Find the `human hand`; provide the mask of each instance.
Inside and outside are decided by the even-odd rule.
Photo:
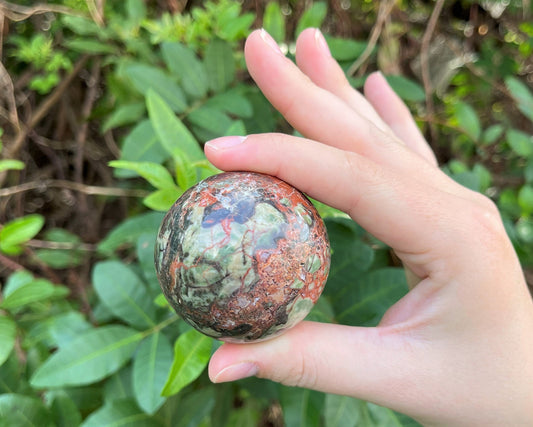
[[[296,52],[297,67],[278,50],[274,41],[263,30],[252,33],[246,43],[245,54],[249,72],[268,99],[307,139],[279,134],[250,135],[246,138],[226,137],[207,142],[205,149],[208,160],[223,170],[249,170],[278,176],[314,198],[348,213],[355,221],[379,239],[391,246],[405,266],[411,291],[387,311],[378,327],[371,328],[303,322],[274,340],[244,345],[223,344],[210,360],[209,373],[214,382],[230,381],[253,375],[287,384],[357,397],[403,412],[428,425],[533,425],[533,306],[519,262],[492,201],[455,183],[438,169],[435,158],[405,106],[377,72],[367,79],[364,96],[351,88],[339,66],[334,61],[320,32],[309,28],[299,36]]]

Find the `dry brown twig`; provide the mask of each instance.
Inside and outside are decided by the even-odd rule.
[[[426,105],[431,141],[429,142],[435,142],[437,138],[437,132],[435,127],[431,123],[435,113],[435,109],[432,96],[433,96],[433,89],[430,78],[429,69],[429,53],[430,43],[443,7],[445,0],[437,0],[434,8],[429,19],[427,27],[422,38],[420,55],[421,61],[421,71],[422,77],[426,100]]]
[[[136,197],[140,198],[145,197],[151,193],[147,190],[127,189],[107,187],[93,186],[65,180],[60,180],[48,179],[46,180],[41,180],[28,182],[0,190],[0,197],[5,197],[28,191],[39,189],[58,188],[81,192],[88,195],[97,195],[115,197]]]
[[[69,86],[76,75],[81,71],[88,59],[88,55],[83,55],[77,62],[71,71],[54,90],[39,106],[31,117],[29,122],[25,125],[21,124],[18,132],[15,136],[13,140],[6,143],[4,151],[2,153],[2,158],[16,158],[28,134],[46,115],[49,111],[58,101]],[[0,174],[0,188],[5,180],[6,175],[5,171]]]
[[[359,70],[362,69],[363,63],[364,65],[371,55],[380,37],[385,23],[392,11],[395,5],[397,0],[389,0],[381,2],[376,23],[372,29],[367,46],[363,52],[350,67],[347,72],[347,75],[352,76]]]
[[[2,0],[0,0],[0,14],[15,22],[22,21],[36,14],[51,13],[59,13],[83,17],[87,16],[81,12],[77,11],[65,6],[50,4],[39,4],[32,6],[25,6],[19,5]]]

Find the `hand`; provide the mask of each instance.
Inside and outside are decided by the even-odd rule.
[[[275,175],[313,197],[349,214],[356,222],[393,248],[405,266],[411,291],[387,311],[377,328],[369,328],[304,322],[274,340],[246,345],[224,344],[211,359],[209,373],[214,382],[230,381],[253,375],[287,384],[357,397],[403,412],[428,425],[533,425],[533,305],[519,262],[492,201],[455,183],[438,169],[435,158],[407,109],[378,72],[367,77],[363,95],[351,88],[338,64],[334,61],[319,30],[308,29],[298,37],[296,53],[297,66],[282,55],[274,41],[263,30],[250,34],[244,50],[249,72],[268,99],[307,139],[279,134],[250,135],[246,138],[226,137],[207,142],[205,150],[210,162],[223,170],[249,170]]]

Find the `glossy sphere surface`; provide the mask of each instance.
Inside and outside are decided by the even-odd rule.
[[[155,250],[156,269],[163,292],[172,306],[188,323],[206,335],[229,342],[246,342],[270,338],[293,326],[306,316],[321,294],[329,271],[330,249],[325,226],[316,209],[301,192],[277,178],[262,174],[243,172],[229,172],[210,177],[185,192],[175,203],[164,218],[159,233]]]

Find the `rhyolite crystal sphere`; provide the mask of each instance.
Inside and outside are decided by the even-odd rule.
[[[283,181],[268,175],[243,172],[229,172],[209,177],[188,190],[173,205],[162,222],[155,249],[156,270],[163,292],[171,305],[188,323],[204,334],[227,342],[247,342],[270,338],[295,325],[307,315],[321,294],[329,271],[330,249],[325,226],[316,209],[302,193]]]

